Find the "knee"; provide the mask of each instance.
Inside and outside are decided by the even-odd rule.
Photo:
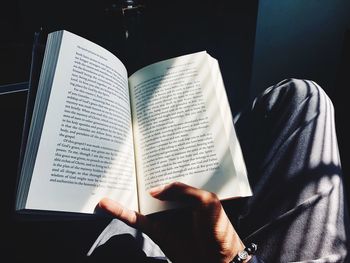
[[[291,79],[286,79],[282,81],[271,87],[266,92],[271,96],[277,98],[283,98],[283,101],[294,104],[295,106],[306,103],[310,105],[310,104],[317,105],[322,108],[322,105],[326,104],[333,107],[332,101],[322,88],[316,82],[309,80],[303,79],[289,78]]]
[[[276,89],[284,90],[284,92],[289,92],[294,94],[298,96],[312,96],[317,95],[320,91],[324,91],[323,90],[316,82],[310,80],[302,79],[290,78],[282,81],[276,84],[274,87]]]

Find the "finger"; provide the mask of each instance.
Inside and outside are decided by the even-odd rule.
[[[135,211],[128,209],[120,204],[108,198],[104,198],[99,202],[99,206],[113,216],[127,224],[132,227],[139,229],[144,232],[148,232],[149,224],[148,220],[147,220],[146,216],[143,215]]]
[[[216,195],[210,192],[193,187],[179,182],[175,182],[168,185],[158,187],[151,190],[150,193],[152,196],[158,199],[168,201],[174,201],[187,202],[189,201],[197,203],[206,204],[219,201]]]

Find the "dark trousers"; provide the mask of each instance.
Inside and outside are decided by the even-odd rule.
[[[248,175],[253,191],[253,197],[223,202],[224,207],[238,233],[244,242],[255,242],[258,246],[257,259],[266,262],[346,262],[347,251],[349,247],[349,217],[344,195],[342,173],[335,130],[334,111],[332,103],[326,94],[317,84],[311,81],[291,79],[283,81],[265,90],[251,105],[235,118],[235,126],[241,145],[248,171]],[[91,247],[87,260],[93,262],[155,262],[157,257],[165,259],[159,247],[143,234],[115,219],[110,222]]]
[[[236,123],[237,133],[239,137],[247,166],[249,178],[254,195],[245,201],[240,212],[235,226],[238,232],[245,242],[251,241],[256,242],[259,246],[258,256],[267,262],[344,262],[349,246],[349,226],[348,209],[344,195],[342,173],[335,129],[333,104],[323,90],[315,83],[311,81],[293,79],[284,81],[268,89],[255,100],[251,108],[243,112]]]

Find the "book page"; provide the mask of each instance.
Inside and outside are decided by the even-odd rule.
[[[242,163],[235,165],[233,154],[239,154],[237,139],[232,131],[233,123],[224,113],[230,110],[227,98],[221,95],[225,92],[222,82],[218,80],[219,69],[206,52],[199,52],[153,64],[134,73],[129,79],[133,116],[134,138],[136,157],[138,182],[140,211],[147,214],[178,206],[177,204],[159,201],[153,198],[148,194],[148,190],[156,186],[167,184],[176,181],[180,181],[187,184],[216,193],[220,199],[251,195],[249,184],[247,180],[241,180],[241,176],[246,177],[246,173],[243,158],[239,159]],[[237,166],[242,170],[237,172]],[[223,97],[222,101],[217,100]],[[218,93],[217,89],[222,89]]]
[[[208,61],[210,65],[210,69],[219,107],[224,126],[225,132],[229,142],[229,146],[233,162],[235,168],[236,178],[236,188],[238,188],[241,193],[241,196],[248,196],[252,195],[250,185],[248,180],[247,171],[243,157],[241,148],[240,143],[237,137],[233,122],[232,112],[229,106],[229,102],[226,94],[224,84],[220,70],[219,65],[217,60],[210,56],[209,55]]]
[[[93,213],[96,206],[102,197],[109,197],[133,209],[138,210],[137,192],[131,120],[131,113],[126,69],[120,61],[111,53],[99,46],[87,40],[68,32],[64,31],[59,55],[37,155],[26,205],[27,209],[39,209],[68,212]]]

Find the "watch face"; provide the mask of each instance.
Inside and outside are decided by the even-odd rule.
[[[243,260],[247,259],[248,257],[248,252],[246,251],[242,251],[238,253],[239,257]]]

